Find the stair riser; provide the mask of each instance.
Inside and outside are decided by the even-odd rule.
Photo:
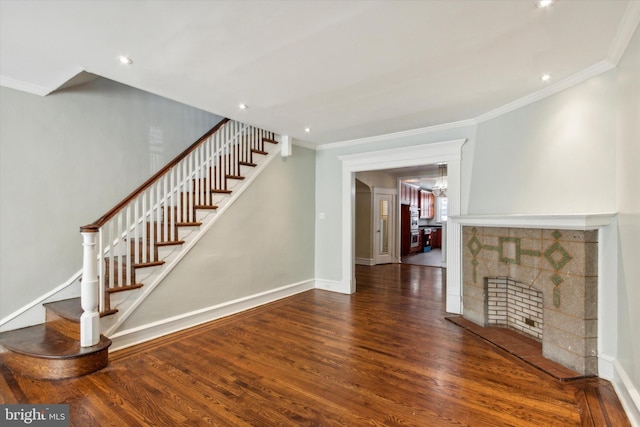
[[[13,372],[30,378],[52,380],[71,378],[82,376],[100,370],[108,365],[108,349],[105,349],[90,355],[63,359],[43,358],[6,351],[0,354],[0,361]]]
[[[67,319],[56,314],[49,310],[46,310],[46,322],[52,327],[62,334],[72,339],[76,340],[80,340],[80,323]]]
[[[123,272],[119,273],[120,268],[118,263],[116,262],[113,267],[113,277],[114,285],[118,286],[121,285],[127,285],[136,283],[136,279],[135,268],[130,267],[131,273],[131,283],[127,280],[127,265],[123,265]],[[111,273],[110,272],[110,263],[108,259],[105,259],[105,283],[107,287],[110,282]]]

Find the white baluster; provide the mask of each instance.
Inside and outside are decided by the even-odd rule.
[[[125,214],[125,235],[123,238],[123,242],[126,246],[125,245],[126,253],[125,258],[128,263],[133,263],[133,255],[131,251],[133,245],[135,245],[135,239],[131,239],[131,232],[130,228],[131,222],[131,203],[126,207]],[[132,269],[128,267],[126,274],[126,283],[130,284],[133,283],[131,275]]]

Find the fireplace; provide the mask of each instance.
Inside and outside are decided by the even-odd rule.
[[[544,321],[543,312],[543,301],[542,292],[506,277],[485,277],[486,324],[490,326],[503,326],[520,332],[542,343]]]
[[[463,316],[481,326],[501,326],[520,331],[542,342],[543,356],[583,375],[597,374],[597,300],[598,266],[597,230],[584,230],[464,226],[462,232],[462,246]]]

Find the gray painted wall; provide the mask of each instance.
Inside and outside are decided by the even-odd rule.
[[[612,70],[552,96],[478,125],[469,195],[469,214],[601,213],[615,211],[615,172],[616,156],[614,146],[616,131],[615,121],[616,103],[616,71]]]
[[[262,173],[221,217],[176,267],[125,322],[120,329],[125,330],[236,299],[314,278],[314,223],[315,151],[294,146],[292,156],[287,158],[276,157]]]
[[[82,240],[78,228],[97,219],[165,164],[217,123],[220,117],[99,77],[92,82],[42,97],[0,87],[0,319],[65,282],[82,267]]]
[[[640,29],[636,29],[635,33],[618,67],[618,103],[617,167],[617,179],[615,187],[617,195],[619,238],[617,273],[618,278],[617,295],[618,300],[617,315],[617,358],[635,385],[636,390],[640,390],[640,262],[640,44]]]

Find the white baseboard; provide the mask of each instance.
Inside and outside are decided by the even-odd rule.
[[[625,370],[615,358],[607,355],[600,354],[598,357],[598,376],[611,382],[632,426],[636,427],[640,427],[640,393],[629,377]]]
[[[329,291],[341,293],[348,294],[352,293],[350,289],[341,281],[328,280],[324,279],[319,279],[315,278],[315,288]]]
[[[632,426],[636,427],[640,427],[640,395],[639,391],[632,382],[624,369],[617,360],[613,360],[613,371],[614,375],[611,382],[626,413]]]
[[[375,263],[374,259],[370,258],[355,257],[355,264],[360,265],[371,266],[375,265]]]
[[[176,332],[231,315],[309,290],[314,289],[314,280],[307,280],[234,300],[197,310],[145,325],[117,332],[109,337],[112,341],[111,351],[115,351],[138,344]]]
[[[614,366],[615,358],[612,357],[605,354],[598,354],[598,376],[602,378],[612,382],[614,377]]]

